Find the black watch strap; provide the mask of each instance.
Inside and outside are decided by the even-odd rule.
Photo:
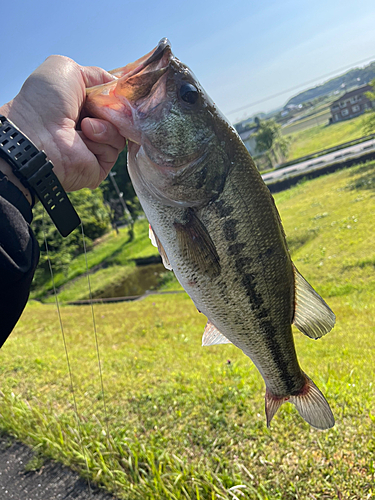
[[[53,164],[48,160],[44,151],[38,150],[34,144],[12,123],[5,117],[0,115],[0,156],[6,160],[12,167],[14,173],[26,187],[34,191],[62,236],[68,236],[80,223],[80,219],[69,199],[67,195],[53,171]]]

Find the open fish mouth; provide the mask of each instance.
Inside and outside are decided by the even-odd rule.
[[[118,79],[106,84],[96,86],[86,89],[87,96],[98,104],[109,105],[114,104],[108,100],[101,101],[100,96],[110,96],[114,95],[121,99],[122,102],[126,101],[133,106],[141,99],[149,95],[153,87],[167,71],[173,58],[170,41],[164,37],[153,50],[138,60],[123,67],[108,72]]]
[[[168,65],[169,61],[169,56],[171,53],[171,45],[170,41],[166,38],[162,38],[154,49],[144,56],[134,62],[130,63],[124,67],[115,69],[108,72],[117,78],[120,78],[126,76],[129,78],[141,72],[146,68],[153,63],[161,61],[163,67]]]
[[[134,63],[132,63],[119,70],[115,70],[115,73],[120,75],[116,89],[116,93],[133,105],[137,105],[138,101],[143,98],[148,96],[151,92],[154,86],[168,70],[172,57],[171,47],[169,39],[165,38],[161,40],[156,48],[148,54]]]

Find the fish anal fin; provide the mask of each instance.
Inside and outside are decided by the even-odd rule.
[[[281,405],[285,402],[289,402],[294,404],[301,417],[312,426],[318,429],[323,430],[328,429],[334,426],[335,422],[330,406],[321,392],[310,378],[304,374],[306,383],[298,394],[280,398],[275,396],[267,389],[265,397],[265,405],[268,428],[273,417]]]
[[[335,315],[327,304],[320,296],[294,267],[295,285],[295,306],[293,323],[299,330],[310,338],[317,339],[329,332],[335,326]]]
[[[157,248],[162,259],[163,264],[166,269],[168,270],[172,270],[169,260],[165,251],[159,239],[153,230],[150,224],[149,227],[149,237],[153,246]]]
[[[186,213],[186,222],[182,223],[178,222],[174,223],[179,244],[186,260],[198,267],[199,271],[211,278],[219,276],[221,272],[220,261],[216,248],[204,225],[190,208]]]
[[[206,324],[202,339],[202,346],[208,346],[221,344],[225,344],[232,343],[208,320],[207,324]]]
[[[280,407],[284,402],[288,400],[288,398],[282,398],[274,396],[268,389],[266,389],[265,400],[265,410],[267,422],[267,427],[269,428],[272,420],[274,416]]]

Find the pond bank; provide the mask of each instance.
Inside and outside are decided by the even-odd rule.
[[[110,303],[130,301],[141,300],[151,295],[175,294],[180,293],[187,293],[183,290],[176,290],[172,291],[148,291],[141,295],[129,296],[120,297],[100,298],[89,299],[73,301],[67,302],[68,305],[89,305],[92,303]]]

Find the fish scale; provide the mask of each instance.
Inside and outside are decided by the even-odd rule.
[[[326,429],[334,426],[334,418],[326,400],[314,383],[301,369],[298,363],[291,327],[292,322],[307,336],[316,339],[332,330],[336,318],[326,303],[297,271],[290,258],[281,221],[272,197],[238,135],[205,92],[191,71],[172,54],[169,40],[163,39],[155,50],[137,61],[115,72],[119,79],[87,91],[87,111],[93,115],[111,121],[128,140],[128,169],[135,190],[150,224],[150,240],[158,247],[166,268],[172,270],[197,307],[208,319],[201,343],[206,346],[231,342],[255,363],[266,383],[265,406],[268,426],[282,402],[288,401],[294,404],[302,417],[315,428]]]
[[[280,232],[277,216],[269,217],[267,224],[267,239],[262,236],[259,222],[265,219],[258,216],[264,212],[264,201],[270,195],[265,191],[257,173],[252,175],[253,165],[245,166],[245,161],[250,162],[245,154],[241,164],[230,172],[223,192],[219,199],[230,206],[231,200],[237,199],[237,205],[243,205],[246,198],[243,194],[249,192],[248,181],[252,186],[251,203],[247,201],[246,206],[237,206],[234,212],[243,214],[242,220],[236,220],[236,232],[227,234],[226,223],[232,220],[233,212],[223,220],[220,216],[214,220],[211,205],[202,210],[202,218],[209,233],[217,235],[218,242],[217,247],[222,265],[221,281],[225,284],[220,293],[222,300],[220,306],[214,310],[208,307],[204,312],[225,336],[251,358],[265,379],[267,386],[277,396],[285,396],[301,389],[305,382],[296,358],[291,330],[293,294],[292,267],[282,232]],[[230,249],[234,242],[236,246],[235,258]],[[275,285],[269,286],[280,282],[284,285],[278,289]],[[260,184],[259,190],[254,189],[254,183]],[[223,316],[225,309],[231,314]],[[290,286],[284,286],[289,280]]]

